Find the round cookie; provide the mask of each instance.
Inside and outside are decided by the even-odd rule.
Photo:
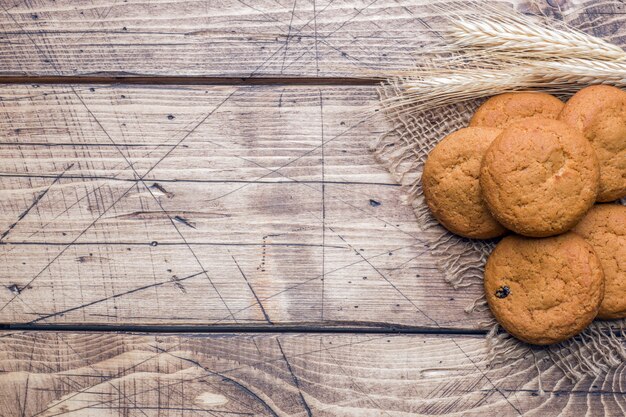
[[[562,233],[572,228],[584,215],[593,204],[596,198],[599,180],[599,167],[593,148],[580,132],[564,123],[553,119],[531,118],[511,124],[492,142],[483,159],[480,176],[480,183],[484,200],[497,221],[507,228],[525,236],[542,237]]]
[[[435,218],[445,227],[452,232],[465,237],[482,239],[493,238],[501,235],[506,231],[490,214],[482,199],[478,177],[483,155],[493,140],[500,134],[502,130],[491,128],[463,128],[445,137],[430,153],[424,167],[421,180],[425,198],[428,205]]]
[[[605,295],[597,316],[602,319],[626,318],[626,206],[607,204],[595,205],[573,230],[577,234],[581,235],[594,249],[600,260],[605,276]]]
[[[531,117],[542,117],[556,119],[559,115],[564,106],[563,102],[550,94],[534,92],[521,92],[517,93],[506,93],[492,97],[480,106],[475,113],[470,121],[469,126],[477,126],[503,128],[514,122]]]
[[[511,334],[522,341],[539,345],[547,345],[565,340],[579,333],[595,318],[604,294],[604,282],[602,269],[600,262],[591,245],[575,233],[570,233],[543,239],[535,239],[518,236],[508,236],[499,243],[490,256],[485,267],[484,287],[488,304],[497,321]]]
[[[569,99],[560,115],[559,119],[581,130],[587,139],[592,143],[600,164],[600,186],[597,201],[603,202],[615,200],[626,196],[626,92],[615,87],[603,85],[585,87]]]

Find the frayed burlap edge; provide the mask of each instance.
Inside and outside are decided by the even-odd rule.
[[[374,144],[372,149],[378,159],[402,186],[407,195],[407,200],[414,210],[420,230],[432,232],[425,233],[427,245],[436,259],[438,269],[442,272],[444,279],[456,289],[473,285],[482,285],[485,262],[497,242],[466,239],[449,233],[436,222],[425,203],[421,183],[421,173],[428,153],[443,137],[455,130],[467,126],[470,117],[481,101],[469,101],[417,113],[409,111],[405,108],[386,106],[386,99],[403,94],[396,82],[390,81],[379,88],[383,113],[391,128]],[[507,364],[532,354],[536,361],[547,358],[559,368],[569,380],[575,382],[586,376],[595,376],[603,374],[626,360],[626,347],[623,341],[626,336],[626,320],[606,321],[595,321],[579,335],[565,342],[547,347],[531,346],[516,339],[501,329],[492,317],[482,324],[488,331],[487,336],[488,360],[491,366]],[[484,294],[466,308],[466,313],[489,311]],[[542,376],[537,365],[540,382]]]

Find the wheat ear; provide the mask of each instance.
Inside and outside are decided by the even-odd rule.
[[[592,60],[572,59],[553,61],[526,60],[514,54],[489,54],[494,63],[488,63],[481,53],[466,56],[464,66],[445,68],[445,58],[432,58],[427,68],[416,68],[411,76],[398,77],[389,81],[397,93],[381,100],[382,105],[388,111],[401,112],[418,112],[465,101],[498,94],[523,90],[538,90],[554,93],[573,93],[583,85],[596,84],[609,84],[626,87],[626,62],[615,62]]]
[[[527,76],[512,68],[504,70],[493,70],[481,72],[466,68],[434,71],[424,76],[413,76],[398,78],[389,82],[398,93],[382,101],[383,106],[387,111],[391,110],[401,112],[417,112],[464,101],[470,99],[492,95],[520,88],[529,88],[527,81]]]
[[[471,2],[462,9],[452,7],[447,13],[442,13],[448,24],[441,32],[451,44],[461,49],[489,49],[493,51],[514,51],[527,53],[535,59],[544,59],[578,58],[608,60],[626,60],[626,52],[617,46],[565,25],[555,26],[555,21],[550,24],[537,17],[532,18],[500,6],[494,6],[484,2]],[[440,5],[432,6],[444,12]]]
[[[581,85],[592,84],[611,84],[620,87],[626,87],[626,61],[617,61],[613,62],[607,61],[576,59],[567,59],[569,60],[539,62],[532,64],[537,67],[536,72],[543,71],[547,79],[554,83],[564,84],[568,83]]]
[[[626,53],[621,48],[594,37],[574,31],[568,32],[556,29],[549,29],[533,24],[523,24],[512,19],[492,20],[481,20],[460,18],[452,20],[451,29],[448,33],[452,43],[461,48],[489,48],[493,50],[525,52],[532,55],[534,59],[549,58],[581,58],[605,60],[626,60]]]

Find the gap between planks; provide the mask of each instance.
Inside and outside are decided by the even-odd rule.
[[[0,331],[18,331],[57,332],[61,331],[74,332],[108,332],[115,333],[119,332],[140,333],[164,333],[233,334],[249,334],[262,333],[285,334],[387,334],[410,335],[436,335],[483,336],[487,335],[487,330],[479,329],[436,328],[422,327],[373,325],[364,322],[364,327],[355,326],[353,321],[350,326],[339,323],[325,322],[326,326],[322,328],[318,325],[248,325],[207,326],[197,325],[108,325],[36,324],[0,324]]]
[[[225,86],[236,85],[269,85],[310,86],[376,86],[382,82],[384,78],[338,77],[227,77],[205,76],[151,76],[135,75],[124,73],[103,74],[72,76],[26,76],[0,75],[0,84],[34,84],[38,85],[73,84],[113,84],[136,85],[221,85]]]
[[[324,328],[314,324],[292,325],[228,325],[224,326],[182,325],[106,325],[48,324],[14,324],[0,323],[0,331],[53,332],[91,332],[114,333],[169,334],[184,333],[211,334],[330,334],[399,335],[438,335],[461,336],[486,336],[490,329],[465,329],[441,327],[442,328],[426,327],[371,325],[371,323],[360,323],[361,327],[355,326],[353,321],[348,325],[326,321]],[[612,333],[619,337],[623,336],[620,330],[616,330]]]

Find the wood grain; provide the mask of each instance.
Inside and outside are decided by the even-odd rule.
[[[285,325],[398,326],[475,329],[484,316],[467,316],[462,310],[481,292],[479,287],[454,292],[443,280],[426,245],[430,236],[418,230],[412,210],[402,202],[403,192],[367,150],[386,126],[372,109],[377,99],[373,87],[254,86],[250,87],[7,85],[1,87],[0,136],[0,322],[41,324],[182,325]]]
[[[135,335],[125,334],[30,332],[0,334],[0,404],[3,416],[176,416],[220,416],[243,415],[266,416],[400,416],[431,415],[476,416],[495,415],[504,416],[622,416],[626,410],[625,367],[620,366],[604,377],[588,378],[572,385],[551,362],[541,360],[536,364],[531,355],[505,367],[490,367],[485,358],[485,343],[483,337],[430,335],[249,335],[233,334],[194,335]],[[542,380],[538,380],[536,366],[542,370]]]
[[[430,1],[400,0],[222,0],[218,1],[168,0],[151,1],[135,0],[92,2],[84,0],[68,3],[52,0],[26,1],[2,0],[0,11],[0,74],[7,76],[138,76],[263,77],[366,77],[383,76],[391,71],[410,69],[426,44],[437,37],[426,33],[427,28],[436,27],[436,17],[425,5]],[[544,12],[569,21],[593,34],[607,37],[618,44],[624,43],[624,5],[617,2],[585,2],[592,5],[584,14],[577,11],[582,1],[536,1]],[[509,1],[523,10],[529,10],[528,1]]]

